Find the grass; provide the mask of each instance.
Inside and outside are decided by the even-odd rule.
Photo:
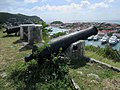
[[[76,69],[72,68],[70,68],[69,72],[71,77],[75,80],[76,83],[80,86],[81,90],[119,90],[120,88],[120,73],[118,72],[113,71],[109,69],[99,65],[100,64],[90,63],[85,63],[87,64],[83,67],[80,67]]]
[[[85,52],[85,56],[96,59],[103,62],[111,65],[116,67],[120,68],[120,62],[114,62],[114,60],[111,60],[107,58],[97,54],[98,53],[96,53],[92,51],[86,50]]]
[[[61,88],[66,90],[71,90],[70,84],[65,82],[70,79],[67,77],[65,77],[67,79],[55,80],[54,82],[54,79],[46,80],[50,77],[49,76],[45,76],[48,70],[50,71],[52,69],[46,69],[47,66],[43,65],[40,65],[35,61],[34,60],[28,63],[25,63],[24,61],[24,57],[29,54],[31,53],[31,49],[25,48],[23,47],[22,43],[20,43],[19,37],[12,35],[6,36],[6,34],[3,34],[1,30],[0,33],[0,67],[0,90],[46,90],[50,89],[55,90],[55,88],[59,90]],[[63,75],[60,76],[62,76],[64,77]],[[43,68],[45,69],[42,69]],[[53,71],[54,73],[54,70]]]
[[[7,36],[7,35],[2,33],[2,31],[0,31],[0,90],[14,90],[14,87],[16,87],[12,85],[12,81],[8,81],[10,80],[8,78],[11,73],[11,71],[12,71],[17,68],[20,68],[15,66],[18,65],[20,66],[26,63],[24,61],[24,56],[29,55],[27,54],[31,53],[31,50],[27,50],[21,51],[19,50],[23,47],[19,40],[20,38],[14,35],[15,34],[11,35]]]
[[[52,88],[52,86],[55,84],[48,84],[48,86],[47,85],[46,89],[44,87],[46,86],[45,82],[43,83],[37,80],[38,79],[32,80],[34,79],[33,76],[29,76],[32,74],[30,74],[31,72],[27,69],[30,69],[31,67],[33,74],[31,75],[38,74],[37,72],[33,72],[39,67],[36,66],[36,62],[34,61],[27,63],[24,62],[24,57],[29,54],[31,53],[31,49],[29,49],[23,48],[23,46],[20,42],[19,37],[12,35],[7,36],[0,31],[0,90],[38,90],[47,90],[47,86]],[[78,66],[82,64],[79,64],[77,63],[78,67],[77,65],[76,68],[70,67],[70,68],[69,72],[71,77],[78,83],[82,90],[119,90],[120,88],[120,73],[116,72],[115,72],[104,67],[99,66],[98,64],[88,63],[87,63],[82,66]],[[92,58],[93,54],[92,52],[87,52],[86,54],[87,56],[91,55]],[[27,80],[25,79],[30,80],[34,82],[23,82]],[[117,63],[116,65],[118,68],[120,66],[119,62],[117,66]],[[100,59],[102,59],[102,57],[97,58]],[[59,80],[57,83],[58,83],[59,86]],[[36,86],[37,88],[34,87]],[[111,63],[113,63],[112,61]],[[69,87],[68,89],[70,89]],[[28,78],[29,77],[31,78]]]

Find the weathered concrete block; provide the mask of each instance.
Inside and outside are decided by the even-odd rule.
[[[20,25],[20,39],[21,39],[28,42],[30,44],[38,43],[42,41],[42,25],[32,24],[22,24],[24,25]]]
[[[84,53],[85,41],[84,40],[80,40],[76,42],[71,44],[69,48],[67,49],[65,53],[69,59],[70,58],[72,60],[77,59],[75,60],[80,60],[82,56],[83,57],[84,57]]]

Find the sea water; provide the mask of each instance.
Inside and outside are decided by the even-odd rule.
[[[103,48],[107,45],[109,45],[109,44],[110,43],[103,44],[102,45],[100,40],[96,41],[90,40],[92,41],[85,40],[85,44],[86,46],[90,46],[90,45],[98,47],[98,46],[102,48]],[[120,51],[120,41],[115,45],[110,45],[112,48],[116,50]]]
[[[68,30],[66,29],[62,29],[57,27],[53,27],[51,28],[52,32],[50,33],[51,35],[59,32],[64,32]]]

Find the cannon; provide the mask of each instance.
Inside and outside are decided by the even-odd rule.
[[[20,26],[13,26],[15,27],[6,28],[6,30],[2,32],[5,33],[10,34],[14,33],[17,34],[20,30]]]
[[[93,26],[89,27],[89,28],[79,31],[69,34],[56,38],[50,41],[46,44],[41,44],[33,46],[32,53],[31,55],[25,57],[25,62],[29,62],[30,60],[35,59],[39,62],[42,62],[46,59],[48,59],[52,56],[50,55],[55,55],[59,54],[60,47],[61,49],[62,47],[62,52],[63,52],[73,43],[79,40],[83,40],[88,38],[88,37],[92,35],[96,35],[98,32],[97,28]],[[41,50],[40,52],[36,52],[39,50]],[[41,48],[43,49],[40,49]]]

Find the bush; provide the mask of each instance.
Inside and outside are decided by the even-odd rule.
[[[69,90],[67,89],[71,90],[71,84],[70,79],[68,74],[69,70],[68,69],[68,65],[67,65],[69,60],[67,58],[63,58],[59,56],[53,56],[53,59],[49,60],[46,59],[44,63],[40,64],[39,64],[35,62],[31,62],[26,65],[25,64],[20,66],[20,65],[21,64],[17,65],[17,69],[16,69],[11,73],[10,78],[13,79],[15,85],[17,90],[27,90],[25,89],[30,90]]]
[[[120,59],[120,52],[116,50],[113,50],[112,47],[111,47],[107,45],[105,48],[96,47],[92,46],[86,46],[85,49],[91,51],[92,51],[98,54],[104,56],[102,57],[106,57],[115,61],[118,61],[119,63]]]
[[[53,38],[54,38],[65,35],[67,33],[63,32],[60,32],[56,33],[50,36]]]

